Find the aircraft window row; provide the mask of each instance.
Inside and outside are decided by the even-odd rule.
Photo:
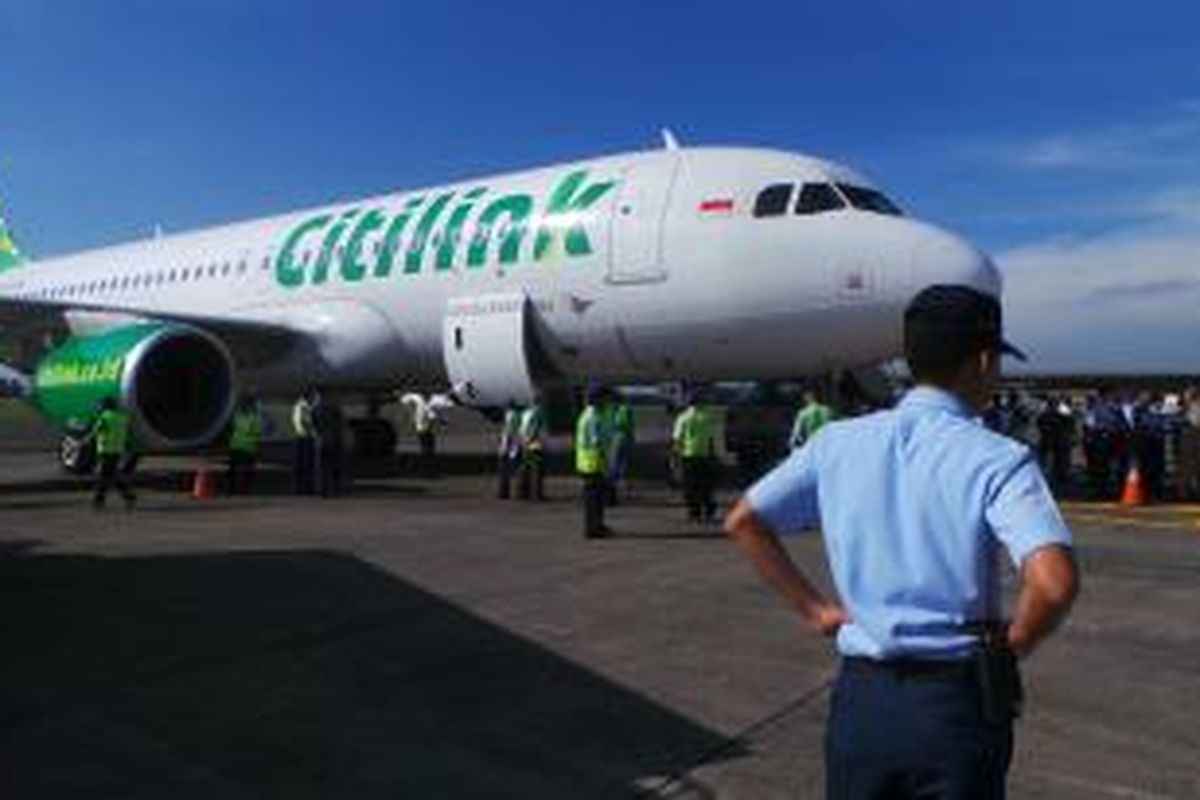
[[[249,263],[245,258],[235,262],[225,262],[187,268],[176,268],[163,271],[138,273],[100,280],[32,290],[29,295],[33,297],[49,299],[71,298],[110,292],[159,286],[165,283],[196,281],[206,278],[229,277],[235,273],[243,277],[249,270]],[[264,271],[270,268],[270,256],[264,256],[260,265]]]
[[[877,190],[840,183],[834,185],[827,183],[806,183],[801,186],[793,212],[798,215],[809,215],[844,209],[849,205],[856,209],[894,216],[902,215],[901,210]],[[794,184],[780,184],[769,185],[758,193],[752,214],[756,218],[782,216],[788,212],[795,189]]]

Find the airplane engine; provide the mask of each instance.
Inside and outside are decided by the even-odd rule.
[[[89,458],[76,450],[80,436],[89,429],[102,399],[112,395],[130,414],[133,433],[141,450],[187,448],[213,441],[226,426],[236,399],[233,361],[222,343],[206,333],[186,326],[167,324],[134,324],[87,336],[72,338],[45,357],[36,370],[32,387],[33,399],[47,417],[69,431],[60,455],[65,467],[74,471],[87,471]]]

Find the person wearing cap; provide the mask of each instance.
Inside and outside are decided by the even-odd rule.
[[[263,420],[261,410],[255,397],[246,394],[240,401],[231,421],[228,443],[228,455],[227,490],[230,495],[249,494],[253,486],[254,476],[263,434]]]
[[[941,285],[925,289],[914,298],[904,315],[904,350],[916,385],[894,409],[829,424],[747,492],[727,516],[726,531],[766,580],[814,631],[834,638],[841,662],[830,703],[825,742],[827,798],[921,797],[1002,798],[1012,753],[1013,719],[1020,711],[1019,659],[1027,656],[1066,618],[1079,587],[1068,531],[1030,448],[989,430],[977,419],[997,383],[1001,353],[1024,357],[1002,339],[1000,302],[969,287]],[[778,537],[811,529],[820,524],[835,594],[827,597],[794,563]],[[1002,620],[998,557],[1003,548],[1020,571],[1011,620]]]
[[[712,414],[703,406],[697,393],[693,392],[688,397],[687,404],[675,421],[672,434],[672,443],[680,462],[689,521],[698,523],[702,521],[711,522],[715,517],[717,506],[714,496],[717,468],[716,438]]]
[[[605,394],[602,388],[594,385],[588,387],[586,394],[586,404],[576,421],[574,446],[576,471],[583,481],[583,533],[586,538],[599,538],[612,534],[604,522],[604,509],[606,498],[606,460],[608,452],[608,431],[604,423],[602,412]]]
[[[512,479],[521,457],[520,427],[522,412],[515,400],[510,400],[505,409],[497,451],[497,464],[498,474],[497,497],[501,499],[510,499]]]
[[[533,402],[521,411],[518,423],[518,434],[520,450],[520,475],[518,487],[518,496],[523,500],[543,501],[546,499],[544,487],[544,463],[543,440],[545,424],[545,416],[540,397],[535,393]]]
[[[121,408],[116,398],[108,395],[101,402],[99,411],[87,438],[95,441],[98,460],[98,475],[92,505],[95,510],[102,510],[105,506],[108,491],[114,487],[119,491],[125,503],[126,510],[133,510],[136,498],[129,484],[127,474],[119,468],[129,449],[129,414]]]
[[[315,490],[316,442],[312,416],[312,410],[316,394],[315,388],[310,387],[298,398],[292,408],[291,421],[295,439],[293,465],[293,472],[295,493],[301,495],[313,494]]]
[[[823,403],[817,390],[813,388],[807,388],[803,394],[803,405],[796,414],[789,439],[789,449],[793,450],[801,446],[809,439],[822,427],[833,419],[834,414],[832,409]]]

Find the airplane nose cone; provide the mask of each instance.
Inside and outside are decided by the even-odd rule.
[[[915,291],[937,284],[953,284],[966,285],[997,297],[1001,295],[1002,283],[1000,273],[990,258],[960,238],[941,231],[930,231],[914,249],[912,259],[912,278]]]

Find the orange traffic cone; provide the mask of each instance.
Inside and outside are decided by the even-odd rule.
[[[1120,504],[1129,506],[1146,504],[1146,497],[1138,466],[1133,462],[1127,474],[1120,499]]]
[[[194,476],[191,495],[193,499],[209,499],[215,497],[217,493],[216,480],[216,472],[206,464],[199,467]]]

